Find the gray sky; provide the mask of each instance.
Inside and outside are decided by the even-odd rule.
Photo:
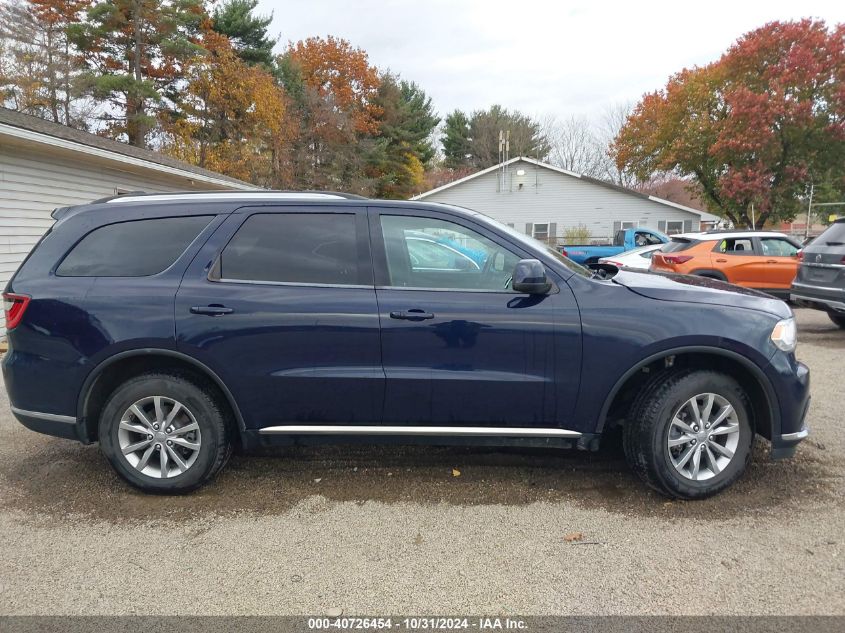
[[[442,115],[457,107],[469,111],[498,103],[538,116],[592,115],[613,102],[638,100],[641,95],[663,85],[669,75],[685,67],[714,61],[739,35],[771,20],[819,17],[831,24],[845,21],[845,3],[841,0],[769,0],[639,1],[615,2],[488,0],[260,0],[259,10],[275,12],[271,30],[281,36],[279,50],[288,41],[330,34],[344,38],[367,51],[373,64],[383,69],[388,68],[423,86]]]

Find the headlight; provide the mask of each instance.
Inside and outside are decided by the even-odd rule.
[[[796,323],[794,318],[790,318],[779,321],[775,326],[770,337],[773,343],[780,349],[786,352],[791,352],[795,350],[797,342],[797,330]]]

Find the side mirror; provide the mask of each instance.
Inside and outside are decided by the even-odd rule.
[[[539,260],[533,259],[525,259],[519,261],[515,266],[512,277],[512,287],[514,291],[529,294],[547,294],[551,288],[551,282],[548,280],[544,266]]]

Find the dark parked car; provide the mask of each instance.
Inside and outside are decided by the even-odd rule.
[[[799,255],[800,265],[791,290],[791,300],[797,304],[826,311],[833,322],[839,327],[845,329],[845,218],[841,218],[828,227],[823,233],[803,248]]]
[[[603,279],[543,245],[480,214],[446,205],[368,200],[337,194],[258,193],[131,195],[55,211],[56,223],[10,281],[5,296],[10,346],[2,367],[14,414],[29,429],[99,445],[119,474],[134,486],[158,493],[194,489],[220,471],[233,447],[341,440],[363,435],[378,441],[597,448],[607,429],[622,424],[626,454],[634,470],[653,488],[680,499],[703,497],[724,489],[744,472],[756,433],[770,439],[773,457],[789,457],[806,434],[809,370],[795,359],[796,326],[788,305],[768,296],[710,279],[620,271],[612,280]],[[425,236],[448,254],[421,255]]]

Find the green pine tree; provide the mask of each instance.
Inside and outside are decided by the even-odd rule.
[[[145,147],[149,134],[156,122],[156,115],[163,107],[175,108],[179,98],[178,83],[185,75],[185,68],[201,50],[195,42],[204,13],[203,0],[96,0],[88,10],[86,20],[68,27],[68,37],[80,52],[86,66],[85,81],[94,98],[105,100],[110,105],[101,117],[107,124],[106,130],[115,138],[127,138],[130,144]]]
[[[215,9],[213,15],[213,29],[229,38],[233,47],[241,59],[249,65],[260,65],[271,71],[274,66],[273,49],[279,38],[269,38],[267,30],[272,21],[273,15],[257,15],[253,13],[258,4],[258,0],[228,0]]]
[[[446,167],[454,169],[471,165],[472,152],[470,134],[470,120],[462,111],[456,110],[445,117],[445,125],[444,134],[441,140],[445,158],[444,162]]]

